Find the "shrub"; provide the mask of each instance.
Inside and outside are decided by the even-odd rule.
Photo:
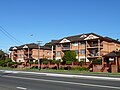
[[[4,60],[0,60],[0,66],[4,67],[7,66]]]
[[[92,61],[92,64],[101,65],[102,64],[102,60],[100,59],[96,59]]]
[[[49,61],[47,60],[42,61],[43,64],[47,65]]]
[[[65,67],[64,66],[64,70],[71,70],[71,67],[69,66]]]
[[[16,62],[15,62],[9,62],[7,63],[8,67],[13,67],[11,66],[16,64]]]
[[[52,64],[56,64],[60,63],[60,60],[51,60]]]
[[[118,68],[118,72],[120,72],[120,65]]]
[[[29,69],[38,69],[38,66],[33,66]]]
[[[75,70],[84,71],[88,71],[89,69],[85,67],[72,67],[71,70]]]
[[[88,71],[89,69],[85,67],[81,67],[80,69],[79,67],[79,71]]]
[[[64,70],[64,66],[63,68],[62,66],[58,69],[63,70]]]
[[[31,61],[29,63],[30,65],[34,63],[35,62]]]
[[[72,61],[66,61],[67,66],[68,65],[71,65],[72,63]]]
[[[17,62],[17,65],[22,65],[22,62]]]
[[[38,61],[36,59],[35,64],[38,64]]]
[[[80,61],[80,65],[81,67],[84,63],[84,61]]]

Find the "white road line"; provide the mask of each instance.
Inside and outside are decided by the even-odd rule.
[[[19,72],[13,71],[4,71],[4,73],[17,73]]]
[[[27,90],[27,88],[21,87],[16,87],[17,89],[26,90]]]
[[[82,83],[70,82],[60,81],[52,80],[40,79],[30,78],[24,77],[26,78],[22,77],[10,76],[4,75],[6,76],[1,76],[3,77],[16,78],[21,79],[32,80],[41,81],[48,82],[59,83],[68,84],[77,85],[88,86],[97,87],[104,88],[115,89],[119,89],[120,90],[120,87],[109,86],[101,85],[90,84]]]
[[[120,81],[120,78],[108,77],[104,77],[100,76],[102,77],[94,76],[90,76],[78,75],[74,75],[60,74],[48,73],[44,73],[32,72],[18,71],[14,71],[4,70],[5,73],[21,73],[32,74],[43,75],[57,77],[62,77],[75,78],[83,78],[94,79],[98,80],[97,79],[101,80],[105,80],[116,81]]]
[[[68,77],[79,78],[83,78],[94,79],[98,80],[96,79],[103,80],[107,80],[120,81],[120,78],[107,77],[103,77],[93,76],[89,76],[77,75],[72,75],[60,74],[55,74],[49,73],[47,74],[46,75],[46,76],[50,76],[59,77]]]

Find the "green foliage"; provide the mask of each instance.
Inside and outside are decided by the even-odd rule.
[[[118,68],[118,72],[120,72],[120,65]]]
[[[35,62],[31,61],[29,63],[30,65],[34,63]]]
[[[56,64],[60,63],[60,60],[51,60],[52,64]]]
[[[9,58],[4,59],[6,60],[0,60],[0,66],[5,67],[11,67],[11,66],[16,64],[18,63],[14,62]]]
[[[67,66],[68,65],[71,65],[72,63],[72,61],[66,61]]]
[[[101,65],[102,64],[102,60],[100,59],[96,59],[92,61],[92,64]]]
[[[34,66],[29,69],[38,69],[38,66]]]
[[[46,65],[49,63],[47,62],[49,62],[51,61],[45,58],[43,60],[42,58],[42,63]]]
[[[72,67],[71,70],[75,70],[84,71],[88,71],[89,69],[85,67]]]
[[[8,62],[7,65],[8,67],[12,67],[11,66],[16,64],[16,62]]]
[[[75,52],[73,51],[66,51],[64,54],[63,58],[61,59],[65,62],[70,61],[72,61],[70,62],[77,61],[76,56],[77,56]]]
[[[5,67],[6,66],[5,61],[6,60],[0,60],[0,66]]]
[[[1,49],[0,52],[0,60],[5,60],[5,54]]]
[[[79,62],[80,64],[81,67],[84,63],[84,61],[81,61]]]
[[[64,67],[62,66],[60,66],[59,70],[64,70]]]
[[[46,61],[43,61],[43,64],[47,65],[48,63],[47,59]]]
[[[17,62],[16,61],[17,65],[21,65],[23,63],[21,62]]]
[[[48,61],[48,59],[47,58],[43,58],[42,61]]]
[[[5,54],[1,49],[0,51],[0,66],[4,67],[8,66],[8,62],[12,62],[13,61],[9,58],[7,58],[6,59]]]
[[[38,61],[36,59],[35,64],[38,64]]]
[[[5,61],[5,63],[11,62],[13,61],[9,58],[6,58]]]

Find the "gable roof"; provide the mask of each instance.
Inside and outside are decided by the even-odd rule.
[[[120,57],[120,51],[113,51],[105,55],[102,56],[104,57]]]
[[[23,48],[25,45],[28,46],[29,49],[38,49],[38,45],[34,43],[29,43],[31,44],[26,44],[19,46],[14,46],[18,49],[16,50],[20,50],[23,49]],[[46,46],[40,46],[40,49],[49,50],[51,50],[51,48]],[[10,47],[10,49],[8,50],[13,51],[13,48],[15,47]]]
[[[94,33],[86,33],[88,34],[83,34],[72,36],[65,37],[59,40],[52,41],[52,44],[56,44],[60,43],[63,39],[66,39],[70,41],[71,42],[77,42],[82,41],[89,40],[91,39],[86,39],[88,36],[92,35],[96,38],[91,38],[93,39],[100,38],[100,40],[104,40],[110,42],[114,42],[120,44],[120,42],[114,39],[108,37],[104,37]]]

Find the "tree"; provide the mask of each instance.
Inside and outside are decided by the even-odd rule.
[[[16,62],[11,62],[13,61],[9,58],[5,58],[7,59],[2,60],[4,59],[0,60],[0,66],[5,67],[11,67],[17,64]]]
[[[14,63],[11,62],[13,61],[9,58],[6,58],[5,61],[6,66],[9,67],[13,65]]]
[[[0,50],[0,60],[5,60],[5,55],[4,51]]]
[[[77,61],[76,56],[77,56],[75,52],[73,51],[66,51],[64,54],[63,59],[62,57],[63,62],[71,64],[69,63],[72,63],[73,61]]]
[[[5,67],[6,66],[5,61],[6,60],[0,60],[0,66]]]

